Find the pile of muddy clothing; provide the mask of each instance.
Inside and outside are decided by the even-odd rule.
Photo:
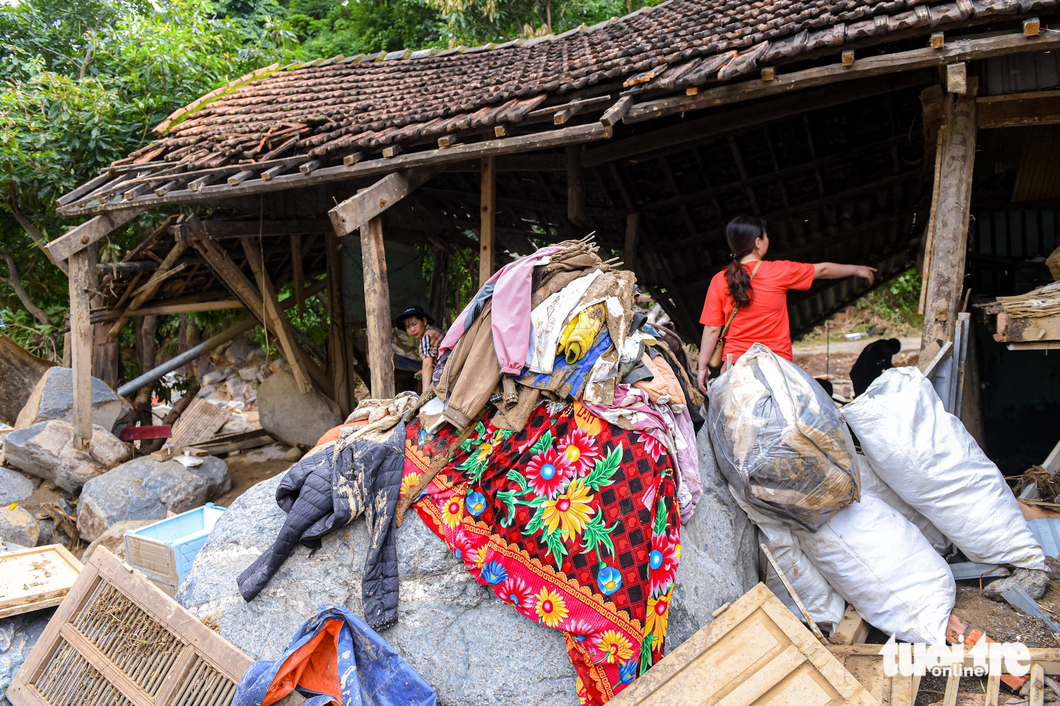
[[[702,494],[696,438],[702,400],[674,349],[682,353],[677,337],[648,323],[646,315],[634,309],[635,276],[602,263],[592,242],[568,241],[508,264],[484,285],[440,344],[441,362],[414,418],[409,417],[398,523],[410,506],[464,563],[476,580],[529,619],[565,633],[582,704],[600,704],[613,697],[662,657],[676,570],[680,559],[680,531]]]
[[[440,345],[440,361],[420,412],[421,428],[434,435],[447,424],[461,432],[488,415],[496,429],[521,432],[539,403],[579,403],[596,416],[629,431],[636,431],[667,451],[675,466],[682,514],[687,521],[701,492],[694,438],[703,421],[698,412],[703,400],[691,381],[679,339],[673,333],[650,325],[646,316],[633,306],[637,280],[632,272],[615,270],[599,258],[595,244],[584,240],[559,243],[508,264],[489,279],[455,321]]]

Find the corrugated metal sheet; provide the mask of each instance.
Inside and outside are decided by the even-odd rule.
[[[1038,53],[1023,53],[991,58],[983,61],[980,73],[985,87],[984,95],[998,95],[1043,90],[1060,86],[1060,52],[1040,52]]]
[[[1028,128],[1015,184],[1013,188],[1012,199],[1013,203],[1050,199],[1060,196],[1060,125],[1045,125]]]
[[[1028,521],[1031,529],[1041,545],[1046,555],[1052,557],[1057,557],[1060,553],[1060,518],[1045,518]]]

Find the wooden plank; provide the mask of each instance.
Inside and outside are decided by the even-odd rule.
[[[112,338],[116,338],[127,321],[132,318],[132,314],[155,295],[163,282],[170,273],[174,273],[184,265],[177,267],[177,262],[188,247],[188,243],[178,241],[160,264],[151,280],[136,293],[124,312],[111,328],[108,335]]]
[[[1060,122],[1060,90],[992,96],[982,96],[977,99],[978,108],[977,115],[978,124],[981,129],[1043,124],[1052,124]]]
[[[848,605],[843,616],[832,635],[830,641],[833,644],[845,645],[863,643],[867,637],[871,627],[857,612],[852,605]]]
[[[46,252],[53,263],[61,262],[139,216],[146,209],[140,208],[130,208],[110,214],[96,216],[82,224],[73,228],[62,236],[44,246]]]
[[[781,75],[771,82],[763,82],[758,78],[699,91],[696,95],[661,99],[634,105],[623,120],[627,123],[637,122],[688,111],[716,106],[856,79],[937,67],[960,62],[1016,53],[1044,51],[1060,48],[1060,30],[1043,30],[1038,37],[1030,39],[1020,34],[1009,34],[955,41],[947,44],[940,49],[925,48],[859,59],[853,66],[847,67],[840,63],[812,68]]]
[[[68,283],[70,295],[70,334],[69,338],[72,355],[74,424],[75,434],[74,439],[75,447],[83,449],[88,448],[92,433],[92,325],[90,321],[90,289],[94,289],[94,252],[89,247],[75,252],[69,258],[70,273]]]
[[[218,406],[200,398],[194,400],[182,414],[172,428],[171,445],[176,449],[181,449],[210,439],[231,417],[231,412],[226,408]]]
[[[366,328],[372,397],[376,399],[389,399],[395,395],[392,343],[391,339],[390,298],[381,219],[377,217],[369,221],[368,225],[361,229],[361,243],[367,324]]]
[[[1060,312],[1049,316],[1031,317],[1014,317],[1003,311],[998,313],[996,321],[997,332],[994,336],[995,341],[1013,343],[1051,341],[1060,341]]]
[[[275,288],[264,266],[258,248],[258,243],[246,239],[241,241],[248,262],[257,280],[259,291],[263,301],[266,315],[271,322],[285,356],[292,369],[298,387],[302,394],[308,394],[312,389],[309,377],[299,353],[298,345],[291,334],[279,303]]]
[[[763,584],[759,584],[609,702],[615,706],[652,705],[687,703],[739,706],[763,701],[765,696],[773,704],[876,704],[871,695],[818,641]]]
[[[1029,706],[1043,706],[1045,686],[1044,681],[1044,670],[1042,665],[1038,663],[1032,663],[1030,669],[1030,681],[1028,698],[1029,700]]]
[[[351,373],[352,355],[352,345],[351,330],[346,324],[342,288],[342,260],[341,249],[343,245],[334,231],[325,234],[325,240],[328,288],[327,299],[329,318],[329,326],[327,340],[327,365],[334,392],[334,398],[343,415],[348,415],[354,407],[353,382]]]
[[[481,169],[480,218],[479,277],[478,283],[480,288],[487,282],[494,272],[495,252],[496,216],[496,197],[494,161],[492,157],[482,158]]]
[[[53,364],[30,353],[4,334],[0,334],[0,370],[4,371],[0,378],[0,421],[12,426],[15,424],[19,413],[26,404],[35,387],[43,375]]]
[[[998,706],[999,701],[1000,679],[999,675],[988,676],[985,689],[984,706]]]
[[[586,221],[584,186],[584,172],[582,160],[583,151],[581,145],[573,145],[566,148],[567,164],[567,183],[568,219],[576,225],[584,225]]]
[[[332,208],[328,213],[336,233],[343,237],[357,231],[371,219],[377,216],[413,192],[437,174],[439,170],[430,168],[408,170],[387,175],[374,184]]]
[[[943,706],[955,706],[959,690],[959,684],[961,676],[960,672],[956,670],[951,670],[946,682],[944,696],[942,703]]]
[[[298,313],[300,317],[305,315],[304,276],[301,236],[293,234],[290,238],[290,243],[292,263],[292,287]]]
[[[379,159],[363,161],[352,165],[338,165],[319,169],[307,176],[299,173],[277,176],[268,181],[261,179],[251,179],[235,187],[222,184],[206,186],[197,193],[184,189],[160,196],[144,195],[132,202],[86,205],[83,209],[73,203],[61,211],[67,216],[75,213],[93,214],[137,208],[146,208],[164,204],[180,204],[225,198],[383,175],[416,167],[449,165],[490,156],[508,155],[606,139],[611,136],[613,130],[598,123],[592,123],[532,134],[458,145],[446,149],[428,150],[401,155],[391,159]]]
[[[244,308],[243,304],[237,300],[220,300],[216,301],[191,302],[176,304],[161,304],[157,306],[143,307],[129,313],[135,318],[165,315],[215,311]],[[124,312],[113,312],[92,313],[91,317],[92,323],[103,322],[122,316]]]
[[[62,545],[54,544],[40,547],[18,550],[0,555],[0,619],[57,605],[61,602],[75,582],[84,566]]]
[[[937,202],[933,204],[936,216],[931,256],[931,267],[927,283],[920,360],[930,360],[940,348],[939,341],[952,343],[963,289],[973,172],[977,134],[975,94],[977,89],[976,79],[970,76],[966,95],[957,95],[952,105],[947,104],[947,116]]]

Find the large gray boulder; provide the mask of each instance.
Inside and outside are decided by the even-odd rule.
[[[210,456],[200,458],[201,462],[199,465],[186,467],[189,472],[202,478],[207,483],[206,496],[207,501],[215,500],[231,490],[233,482],[226,462],[219,458]]]
[[[0,467],[0,505],[5,506],[15,503],[21,502],[33,494],[35,487],[34,482],[22,474],[7,468]]]
[[[22,429],[44,421],[53,420],[73,421],[73,377],[71,368],[51,367],[37,384],[16,420],[15,429]],[[100,426],[116,435],[131,421],[134,410],[128,402],[119,396],[101,380],[92,377],[92,404],[93,424]]]
[[[398,625],[380,634],[438,691],[439,703],[459,706],[476,705],[576,703],[575,676],[560,633],[527,620],[478,584],[441,540],[412,511],[397,532],[400,601]],[[312,554],[299,546],[264,590],[252,603],[245,603],[236,588],[236,577],[272,543],[286,517],[273,499],[282,474],[254,486],[235,501],[216,526],[175,597],[194,614],[218,623],[221,635],[256,659],[274,659],[280,655],[298,627],[321,606],[332,602],[363,615],[360,580],[369,539],[363,519],[324,538],[322,548]],[[757,582],[753,528],[729,498],[719,474],[706,474],[703,483],[709,488],[694,516],[682,532],[682,558],[670,614],[668,649],[673,648],[712,619],[713,610],[736,599]]]
[[[314,390],[307,394],[301,393],[290,370],[284,369],[269,377],[260,385],[257,395],[260,426],[270,434],[290,446],[312,447],[326,431],[343,422],[338,406],[333,401]]]
[[[14,677],[28,657],[30,652],[42,634],[55,609],[50,609],[18,615],[0,620],[0,706],[12,706],[5,694]]]
[[[132,448],[121,441],[102,427],[94,425],[88,449],[77,449],[74,444],[74,427],[70,422],[52,420],[9,432],[4,438],[5,462],[25,473],[51,481],[64,490],[74,495],[79,493],[86,482],[132,457]]]
[[[82,538],[90,542],[100,537],[110,527],[124,520],[156,520],[166,518],[168,510],[179,514],[207,503],[209,483],[206,477],[198,475],[175,461],[158,462],[147,458],[137,458],[85,483],[78,506],[77,528]]]

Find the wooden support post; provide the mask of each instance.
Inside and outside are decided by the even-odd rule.
[[[625,269],[630,271],[636,273],[637,251],[639,236],[640,213],[631,213],[627,216],[625,238],[623,252],[623,261]]]
[[[381,218],[375,217],[370,220],[367,226],[361,229],[361,244],[367,326],[368,350],[372,397],[376,399],[389,399],[395,396],[394,368],[391,336],[390,299]]]
[[[582,151],[582,145],[571,145],[566,148],[567,166],[568,206],[568,219],[577,225],[584,225],[586,220],[585,214],[584,185]]]
[[[282,313],[273,284],[265,268],[255,242],[250,239],[241,239],[247,260],[256,279],[265,310],[265,315],[271,322],[285,356],[292,369],[299,390],[305,395],[313,389],[308,376],[302,364],[297,344],[286,325],[286,320]]]
[[[977,133],[976,106],[977,81],[975,77],[968,77],[967,93],[955,97],[946,107],[946,127],[943,134],[939,185],[932,206],[934,221],[931,249],[926,254],[931,267],[925,274],[927,293],[925,298],[924,319],[920,360],[929,360],[939,351],[939,341],[952,343],[963,289],[973,171]]]
[[[81,449],[88,448],[92,433],[92,326],[90,322],[90,288],[94,265],[92,258],[93,250],[85,248],[73,252],[69,257],[70,317],[72,352],[74,421],[74,446]]]
[[[480,289],[494,273],[496,213],[495,166],[493,157],[484,157],[481,162],[481,173],[480,244],[479,285]]]
[[[292,286],[298,313],[300,317],[305,316],[304,277],[301,235],[291,235],[290,240],[291,254],[292,260],[293,282]]]
[[[326,257],[328,284],[327,300],[330,320],[327,341],[327,371],[332,382],[336,401],[343,415],[347,416],[352,410],[354,401],[352,379],[350,373],[352,361],[352,332],[346,324],[342,288],[342,245],[337,234],[329,231],[325,236]]]

